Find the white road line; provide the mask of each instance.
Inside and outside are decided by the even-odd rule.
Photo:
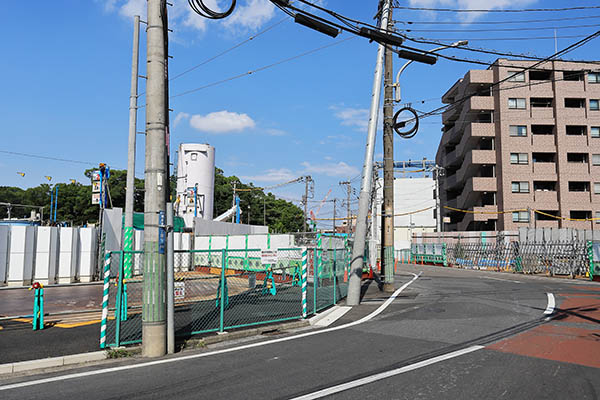
[[[544,315],[550,315],[554,313],[555,307],[555,298],[553,294],[551,293],[547,293],[547,295],[548,301],[546,310],[544,311]]]
[[[0,386],[0,391],[13,389],[49,383],[103,374],[108,373],[141,368],[206,357],[233,352],[246,349],[264,346],[310,336],[336,331],[367,322],[377,316],[387,308],[403,290],[419,278],[422,272],[418,274],[413,274],[413,279],[403,285],[398,289],[379,307],[374,311],[366,316],[356,321],[334,327],[304,333],[292,336],[254,343],[239,346],[205,353],[194,354],[186,356],[168,358],[136,364],[122,366],[70,374],[35,380]]]
[[[372,383],[384,379],[388,378],[421,368],[429,365],[450,359],[479,350],[484,348],[484,346],[475,345],[456,351],[422,361],[399,368],[366,377],[324,389],[305,395],[291,399],[292,400],[306,400],[317,399],[354,388]]]
[[[500,278],[492,277],[487,277],[483,276],[480,278],[486,279],[490,279],[494,280],[510,282],[514,283],[518,283],[518,284],[522,283],[521,281],[513,280],[504,279]]]

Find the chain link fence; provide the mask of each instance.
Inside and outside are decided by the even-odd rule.
[[[518,242],[500,243],[462,243],[448,244],[446,248],[447,263],[452,266],[467,268],[517,272],[534,274],[543,273],[554,275],[585,275],[589,268],[589,259],[588,246],[586,242],[576,241],[572,242],[552,242],[536,243],[530,242],[522,243]]]
[[[185,250],[174,252],[174,325],[176,337],[183,338],[198,334],[302,318],[335,304],[347,295],[349,248],[337,240],[325,240],[310,248],[282,248],[272,252],[268,264],[263,250],[255,249]],[[143,254],[139,252],[110,252],[105,267],[110,273],[105,281],[105,301],[101,338],[101,347],[116,346],[142,342]],[[305,259],[307,281],[303,287],[303,254]],[[131,262],[129,270],[124,267],[127,262]]]

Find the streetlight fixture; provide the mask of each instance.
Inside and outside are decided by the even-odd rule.
[[[395,102],[401,102],[401,93],[399,80],[402,73],[414,60],[411,59],[406,62],[399,70],[396,76],[396,80],[393,86],[395,90]],[[426,53],[432,53],[449,48],[453,48],[461,46],[464,46],[468,44],[468,40],[461,40],[448,45],[440,46]]]

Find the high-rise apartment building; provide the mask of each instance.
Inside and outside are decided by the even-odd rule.
[[[600,217],[600,64],[556,61],[544,63],[530,69],[536,62],[530,61],[499,59],[486,70],[471,70],[442,96],[442,102],[452,105],[442,114],[443,130],[435,161],[446,169],[446,176],[440,179],[440,195],[443,217],[449,217],[444,230],[514,230],[524,226],[591,229],[600,228],[600,221],[590,220]]]

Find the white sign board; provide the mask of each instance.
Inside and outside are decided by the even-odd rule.
[[[92,181],[100,181],[100,171],[96,171],[98,170],[92,172]]]
[[[92,184],[92,192],[95,193],[100,193],[101,191],[100,182],[98,181],[93,181]]]
[[[100,204],[100,193],[92,193],[92,204]]]
[[[174,299],[177,300],[183,300],[185,297],[185,282],[174,282]]]
[[[277,262],[277,250],[262,250],[261,253],[261,262],[263,265],[272,264],[276,264]]]

